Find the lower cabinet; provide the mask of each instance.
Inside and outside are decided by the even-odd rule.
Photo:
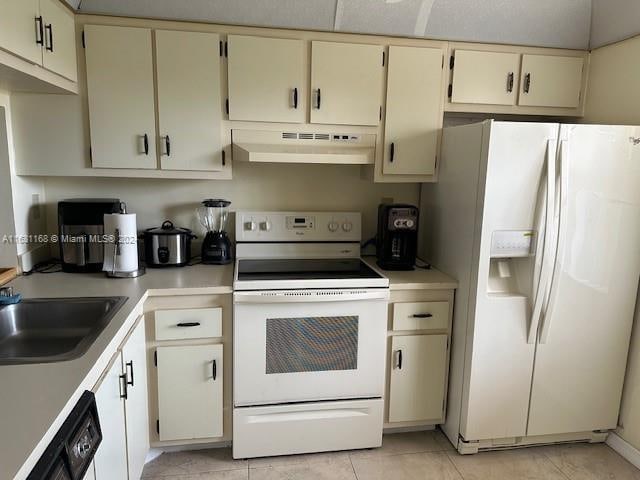
[[[148,431],[147,372],[145,351],[146,343],[144,322],[140,321],[113,359],[101,381],[94,390],[103,438],[94,458],[96,480],[113,480],[140,479],[149,445]]]
[[[447,360],[447,335],[408,335],[406,336],[393,336],[391,342],[391,360],[389,410],[389,422],[408,422],[424,420],[441,419],[444,415],[444,408]]]
[[[211,345],[168,346],[157,348],[158,398],[159,423],[158,428],[160,440],[194,439],[223,436],[223,344]]]

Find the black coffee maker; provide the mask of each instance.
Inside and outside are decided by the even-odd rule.
[[[381,204],[378,208],[378,227],[376,240],[377,254],[377,263],[383,270],[413,270],[416,259],[418,238],[417,233],[419,212],[416,206],[405,204]]]
[[[207,231],[206,235],[203,241],[201,253],[201,260],[203,264],[214,264],[221,265],[230,263],[233,259],[232,244],[226,232],[226,226],[229,214],[228,207],[232,202],[222,199],[207,199],[202,202],[202,206],[197,209],[197,214],[200,222]]]

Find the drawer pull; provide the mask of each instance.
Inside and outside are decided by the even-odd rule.
[[[182,322],[177,324],[178,327],[196,327],[201,325],[200,322]]]
[[[212,373],[213,381],[215,381],[217,377],[217,363],[215,359],[213,361],[212,369]]]
[[[428,313],[417,313],[412,315],[412,318],[420,318],[418,319],[431,318],[432,316],[432,314]]]
[[[397,353],[397,367],[400,371],[402,368],[403,355],[402,350],[398,350]]]

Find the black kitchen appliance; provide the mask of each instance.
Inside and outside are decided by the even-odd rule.
[[[206,235],[202,244],[201,259],[203,264],[216,264],[220,265],[230,263],[233,259],[232,244],[226,231],[226,226],[228,219],[228,207],[232,202],[222,199],[207,199],[202,202],[203,206],[198,208],[197,213],[200,222],[207,231]]]
[[[58,203],[58,217],[59,251],[63,272],[97,272],[102,270],[104,257],[104,242],[102,237],[104,233],[104,214],[120,213],[120,199],[80,198],[63,200]]]
[[[416,206],[405,204],[380,204],[378,210],[378,227],[376,240],[377,252],[377,263],[383,270],[413,270],[416,261],[418,234],[418,224],[419,212]]]
[[[81,480],[91,465],[96,451],[102,440],[102,434],[94,394],[89,391],[85,391],[28,476],[26,480]]]

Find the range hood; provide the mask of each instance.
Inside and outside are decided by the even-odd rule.
[[[374,163],[376,134],[357,134],[347,133],[275,131],[245,130],[232,129],[233,161],[241,161],[267,163],[347,164],[364,165]]]

